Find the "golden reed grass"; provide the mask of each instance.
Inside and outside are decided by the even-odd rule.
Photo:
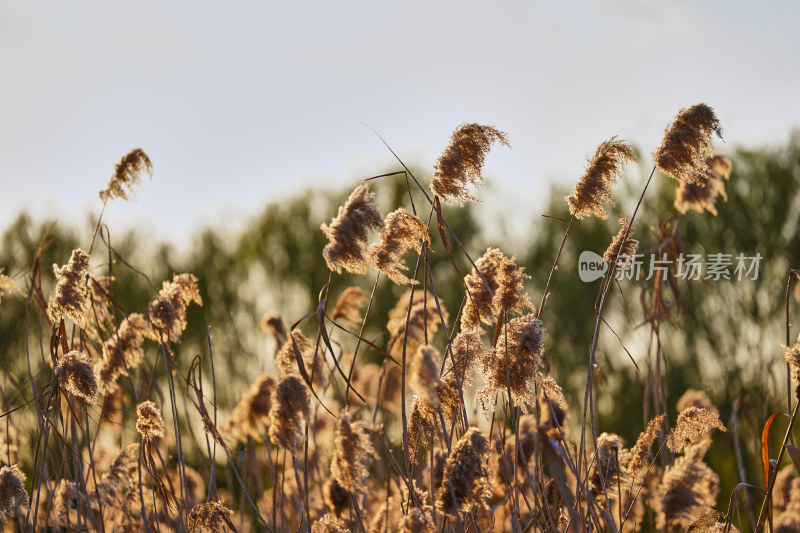
[[[632,448],[618,434],[600,431],[603,419],[587,421],[576,416],[550,369],[545,351],[563,332],[549,332],[525,289],[531,278],[516,257],[490,245],[460,280],[462,306],[448,310],[432,275],[413,280],[404,259],[420,251],[420,272],[428,274],[427,256],[440,252],[425,221],[400,206],[382,217],[367,183],[357,187],[330,222],[320,226],[328,241],[321,255],[332,275],[319,300],[339,294],[327,320],[325,303],[289,328],[277,312],[266,313],[259,322],[265,336],[275,338],[274,355],[244,354],[235,361],[185,356],[188,305],[203,305],[200,280],[190,273],[174,274],[143,309],[128,313],[114,295],[115,276],[93,276],[88,254],[76,248],[64,266],[54,266],[55,289],[43,311],[51,326],[54,385],[84,401],[46,404],[58,389],[39,391],[38,435],[46,453],[30,459],[21,435],[11,426],[1,432],[0,460],[22,460],[39,484],[26,491],[27,476],[15,465],[0,469],[0,520],[8,519],[31,502],[34,530],[189,531],[435,532],[486,531],[641,531],[653,526],[663,531],[722,531],[728,518],[717,513],[720,479],[705,461],[716,429],[725,431],[719,411],[702,391],[688,390],[677,403],[678,417],[670,421],[665,397],[650,405]],[[724,182],[731,176],[731,160],[711,152],[713,136],[722,132],[713,110],[701,104],[680,111],[653,156],[659,169],[678,180],[674,209],[715,213],[716,198],[727,199]],[[466,123],[455,130],[434,169],[429,188],[438,199],[462,205],[483,182],[483,168],[491,146],[508,144],[507,135],[491,126]],[[566,203],[571,217],[605,219],[624,165],[637,160],[631,147],[614,137],[599,145]],[[800,508],[800,475],[785,467],[776,473],[772,517],[776,531],[792,531]],[[137,148],[121,160],[100,199],[130,198],[143,173],[153,174],[149,157]],[[623,217],[604,259],[624,269],[637,250],[632,218]],[[247,390],[217,378],[214,368],[244,364],[256,377]],[[339,273],[366,274],[371,267],[380,273],[371,296],[356,284],[343,289]],[[800,344],[783,348],[792,379],[800,381]],[[374,316],[375,298],[391,298],[387,320]],[[591,429],[585,446],[578,445],[575,430],[582,423]],[[16,293],[9,278],[0,275],[0,290]],[[69,337],[60,319],[71,319],[77,333]],[[663,384],[650,376],[647,386],[661,394]],[[213,350],[210,334],[199,346]],[[437,211],[442,232],[445,213]]]

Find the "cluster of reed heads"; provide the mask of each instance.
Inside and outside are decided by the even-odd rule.
[[[203,305],[196,277],[184,272],[164,282],[146,309],[128,309],[114,298],[114,275],[100,275],[89,253],[76,248],[63,266],[54,265],[55,287],[46,297],[39,254],[18,280],[0,274],[0,291],[28,300],[32,318],[43,330],[41,372],[34,374],[35,359],[28,353],[30,389],[25,403],[4,412],[0,448],[0,519],[10,528],[41,531],[260,531],[363,532],[528,531],[738,531],[731,512],[718,512],[719,478],[703,460],[715,434],[726,431],[717,409],[702,391],[688,390],[677,403],[678,418],[670,421],[666,403],[659,400],[633,445],[596,427],[592,391],[603,313],[614,273],[628,266],[637,249],[633,224],[639,205],[630,217],[620,217],[620,229],[604,256],[611,266],[600,289],[592,348],[587,355],[585,401],[572,411],[550,368],[544,336],[548,291],[559,257],[555,257],[537,308],[524,290],[528,277],[513,257],[492,246],[474,260],[448,224],[441,205],[474,201],[486,155],[494,144],[509,145],[505,134],[490,126],[468,123],[456,129],[433,171],[429,192],[410,173],[409,197],[424,198],[428,213],[400,207],[384,216],[378,211],[368,181],[356,188],[334,218],[320,228],[330,241],[321,253],[331,274],[316,308],[288,327],[277,313],[262,317],[264,335],[275,337],[274,371],[257,376],[233,410],[218,407],[211,335],[206,358],[180,353],[188,305]],[[716,212],[714,205],[732,171],[729,159],[712,151],[712,139],[722,131],[712,108],[699,104],[679,112],[653,156],[657,169],[677,180],[675,209]],[[614,136],[599,145],[567,201],[570,216],[564,242],[574,219],[606,218],[614,187],[626,164],[637,162],[632,148]],[[787,441],[765,471],[763,507],[757,521],[779,531],[799,531],[800,477],[793,465],[778,469]],[[101,200],[129,199],[143,174],[153,172],[149,157],[139,148],[122,158]],[[428,254],[438,242],[463,280],[462,306],[446,310],[428,264]],[[390,283],[406,288],[390,313],[383,337],[366,338],[377,284]],[[336,286],[341,271],[363,275],[374,289]],[[793,380],[800,381],[800,344],[783,348]],[[35,438],[27,442],[14,427],[26,421],[36,425]],[[461,254],[471,264],[471,272],[459,272],[454,256]]]

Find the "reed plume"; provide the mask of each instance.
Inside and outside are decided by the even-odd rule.
[[[628,484],[630,480],[626,466],[630,460],[630,452],[624,446],[622,439],[616,434],[603,433],[597,437],[597,446],[589,474],[589,486],[594,496],[603,497],[607,494],[612,499],[620,498],[620,488]]]
[[[632,263],[640,241],[633,239],[635,228],[630,226],[629,220],[622,215],[619,220],[620,228],[613,240],[604,254],[604,260],[610,264],[617,262],[617,268],[622,269],[628,268]]]
[[[350,529],[345,521],[335,516],[329,514],[325,514],[311,525],[311,533],[350,533]]]
[[[57,283],[54,296],[50,298],[47,311],[51,321],[55,324],[65,315],[81,328],[85,329],[87,325],[87,307],[89,292],[87,281],[91,271],[89,264],[89,255],[79,248],[72,251],[71,256],[67,264],[61,267],[54,263],[53,270]]]
[[[413,398],[411,403],[408,421],[408,445],[412,454],[421,446],[429,446],[431,438],[433,438],[436,428],[439,427],[438,412],[435,405],[426,398],[417,395]]]
[[[569,209],[571,215],[579,219],[589,216],[594,216],[603,220],[607,220],[607,214],[604,207],[605,202],[614,205],[611,189],[619,178],[623,165],[627,162],[636,162],[637,159],[632,149],[622,141],[612,138],[600,144],[588,164],[583,175],[576,184],[572,195],[566,197]]]
[[[515,462],[518,476],[524,477],[528,462],[535,450],[538,436],[536,421],[534,415],[522,415],[519,419],[518,433],[505,436],[505,444],[500,450],[502,442],[496,440],[497,464],[494,480],[496,487],[501,494],[509,487],[513,487],[514,479]]]
[[[351,503],[351,494],[339,484],[335,477],[332,477],[325,482],[323,489],[323,496],[325,503],[336,517],[343,516],[350,507]]]
[[[482,342],[480,330],[467,330],[458,334],[452,343],[452,356],[445,358],[444,370],[441,375],[437,389],[440,403],[445,421],[449,424],[456,411],[464,407],[462,399],[463,390],[472,383],[474,371],[477,363],[485,360],[488,353],[486,347]]]
[[[108,471],[102,476],[97,488],[105,511],[108,511],[109,529],[127,531],[143,529],[139,512],[139,507],[134,496],[137,492],[139,444],[130,444],[122,449],[114,459]]]
[[[543,375],[538,368],[543,365],[543,331],[540,322],[532,313],[507,322],[501,330],[496,345],[483,362],[482,372],[486,385],[477,393],[485,411],[492,405],[495,394],[509,389],[513,400],[522,407],[534,401],[534,386],[538,385],[554,403],[565,405],[562,390],[551,377]]]
[[[2,303],[2,298],[4,293],[17,295],[18,296],[23,296],[24,294],[11,277],[3,275],[4,269],[0,267],[0,303]]]
[[[468,297],[461,318],[462,330],[468,330],[480,327],[481,322],[491,325],[495,323],[502,313],[533,311],[533,305],[527,295],[522,293],[524,281],[529,277],[524,272],[524,267],[519,267],[516,263],[516,255],[510,258],[506,257],[499,249],[491,247],[475,262],[475,267],[464,279]]]
[[[58,361],[54,369],[54,373],[57,381],[62,388],[88,403],[92,404],[96,402],[98,395],[98,385],[92,365],[91,360],[87,355],[78,351],[74,350],[62,356]]]
[[[369,296],[359,287],[352,286],[345,289],[339,297],[330,318],[335,322],[338,322],[356,327],[362,323],[361,310],[365,303],[369,300]]]
[[[716,217],[718,213],[715,206],[716,198],[721,196],[727,202],[727,196],[723,179],[729,180],[732,169],[731,160],[722,154],[713,154],[704,159],[711,171],[710,177],[704,186],[692,183],[681,181],[676,189],[675,195],[674,206],[680,213],[684,214],[690,209],[700,213],[705,209]]]
[[[17,507],[28,508],[28,494],[25,488],[26,475],[15,465],[0,467],[0,524],[4,524],[9,516],[14,516]]]
[[[724,432],[726,428],[721,422],[717,414],[708,409],[691,406],[681,411],[677,419],[676,424],[668,436],[667,441],[668,448],[674,453],[682,452],[688,443],[694,444],[699,441],[702,437],[706,436],[711,429],[718,429]]]
[[[698,185],[704,188],[713,178],[713,172],[705,158],[712,150],[712,138],[714,134],[721,138],[722,130],[719,121],[711,107],[701,103],[679,111],[674,121],[666,130],[661,144],[653,154],[653,158],[657,166],[661,171],[679,181]]]
[[[330,270],[341,274],[342,269],[352,273],[361,274],[366,273],[369,265],[368,256],[368,230],[380,230],[384,224],[383,218],[372,203],[375,194],[369,191],[369,186],[365,183],[355,189],[344,205],[340,207],[337,216],[331,221],[330,225],[322,224],[321,229],[329,240],[323,251],[323,256]]]
[[[787,365],[788,365],[791,376],[797,383],[795,390],[795,395],[800,402],[800,337],[798,337],[798,341],[791,347],[781,345]]]
[[[290,375],[281,379],[274,391],[271,402],[269,436],[272,442],[281,446],[291,453],[296,456],[302,453],[304,437],[304,427],[310,416],[310,401],[309,392],[305,384],[295,376]]]
[[[433,295],[428,291],[415,290],[411,301],[411,288],[398,299],[396,306],[389,313],[387,326],[390,336],[388,352],[399,361],[402,357],[404,342],[406,354],[413,354],[422,345],[430,341],[431,337],[435,334],[442,322],[439,312],[441,310],[445,325],[448,323],[449,315],[441,300],[438,307]]]
[[[457,441],[445,463],[442,481],[437,493],[436,506],[438,511],[456,518],[459,512],[469,512],[473,509],[487,508],[486,500],[491,495],[488,465],[489,449],[488,441],[478,428],[472,427]]]
[[[631,451],[631,457],[627,467],[629,472],[634,476],[642,469],[648,465],[652,458],[652,447],[653,443],[662,430],[665,416],[663,414],[657,416],[650,420],[645,430],[639,436],[634,446]]]
[[[285,341],[275,356],[275,364],[278,369],[280,378],[292,375],[302,379],[303,374],[300,369],[295,350],[299,351],[306,375],[308,375],[314,385],[324,387],[327,383],[326,374],[323,370],[324,358],[316,351],[315,347],[298,327],[285,335]]]
[[[336,426],[333,457],[331,463],[331,474],[336,480],[340,486],[352,494],[363,494],[367,488],[366,480],[369,474],[366,467],[367,455],[377,455],[370,441],[370,433],[374,428],[371,424],[361,421],[353,421],[354,412],[349,408],[345,408],[340,412]]]
[[[433,533],[436,531],[436,527],[433,521],[430,513],[424,514],[419,508],[415,507],[409,509],[407,514],[400,520],[398,532],[403,533]]]
[[[187,520],[187,526],[190,532],[198,532],[207,531],[213,533],[224,533],[226,526],[233,531],[237,530],[230,518],[232,511],[224,506],[221,501],[210,501],[210,502],[199,504],[194,506],[189,513]]]
[[[132,150],[121,158],[120,162],[115,165],[115,169],[106,189],[100,191],[99,196],[102,201],[106,202],[111,199],[120,198],[126,201],[131,200],[136,188],[141,180],[141,175],[146,172],[152,180],[152,173],[153,169],[151,161],[146,153],[140,147]]]
[[[95,364],[95,373],[98,378],[100,387],[104,394],[108,394],[117,389],[118,378],[127,371],[135,369],[144,359],[144,352],[142,347],[143,339],[147,336],[152,336],[151,326],[141,314],[132,313],[122,321],[116,333],[106,340],[102,349],[102,358]]]
[[[416,249],[422,243],[430,244],[430,237],[425,223],[413,214],[407,212],[404,208],[400,208],[388,214],[381,229],[379,242],[370,250],[369,254],[372,262],[378,270],[385,272],[390,280],[399,285],[418,283],[401,272],[408,269],[402,260],[403,254],[409,249]]]
[[[263,438],[269,427],[269,422],[272,403],[272,394],[276,387],[275,379],[268,374],[262,374],[251,386],[234,409],[225,427],[227,433],[231,434],[237,441],[246,442],[249,437],[258,442],[262,442]]]
[[[460,205],[467,200],[477,201],[476,197],[469,192],[468,185],[479,187],[483,184],[482,170],[486,156],[493,143],[497,142],[510,147],[507,140],[506,134],[490,126],[469,123],[460,125],[452,134],[449,143],[436,163],[430,185],[433,194],[451,203],[456,203]]]
[[[176,343],[187,326],[186,319],[186,307],[193,302],[202,307],[202,299],[199,292],[197,279],[193,274],[187,273],[181,274],[174,274],[171,282],[164,281],[161,289],[157,298],[150,302],[148,306],[148,317],[154,328],[154,340],[161,341],[159,334],[163,335],[165,339]]]
[[[150,400],[139,403],[137,406],[137,417],[136,428],[143,440],[151,440],[159,437],[163,437],[165,433],[165,424],[160,409]]]
[[[409,383],[412,389],[427,399],[433,406],[439,406],[439,398],[437,388],[439,384],[439,364],[440,354],[432,345],[421,345],[411,359],[409,366],[409,372],[410,376]]]
[[[731,525],[727,529],[724,520],[724,516],[720,513],[714,510],[703,513],[686,528],[686,533],[739,533],[739,531],[735,526]]]
[[[710,441],[687,446],[685,455],[676,459],[673,465],[666,467],[659,484],[651,498],[651,504],[656,512],[656,526],[668,530],[674,528],[684,528],[703,513],[709,511],[716,502],[716,498],[719,491],[719,477],[702,460]]]

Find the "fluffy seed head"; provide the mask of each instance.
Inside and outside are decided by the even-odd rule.
[[[690,407],[696,407],[706,409],[719,416],[719,412],[704,391],[692,389],[687,389],[679,399],[676,405],[677,410],[679,413]]]
[[[325,503],[336,516],[342,516],[350,508],[351,502],[351,494],[339,484],[336,478],[332,477],[323,485],[323,495]]]
[[[684,450],[688,442],[693,444],[697,442],[708,433],[712,429],[718,429],[722,431],[726,431],[717,414],[705,408],[701,408],[692,406],[685,409],[679,414],[676,424],[667,439],[667,446],[674,453],[678,453]]]
[[[460,125],[452,134],[449,143],[436,163],[430,185],[432,192],[449,202],[461,204],[467,200],[478,201],[469,191],[468,184],[477,187],[482,185],[483,179],[481,174],[485,158],[492,144],[498,142],[509,147],[506,134],[490,126],[469,123]]]
[[[630,226],[629,220],[622,215],[619,220],[620,229],[609,246],[604,255],[604,259],[610,264],[617,260],[617,268],[624,269],[629,267],[632,263],[638,247],[639,241],[633,238],[635,228]]]
[[[15,465],[0,467],[0,524],[2,524],[7,520],[8,516],[13,516],[17,507],[28,508],[28,495],[25,489],[26,475]]]
[[[651,506],[656,510],[656,526],[660,529],[685,528],[699,515],[710,510],[715,503],[719,488],[719,477],[703,462],[702,458],[707,448],[707,444],[687,446],[685,455],[676,459],[673,465],[667,467],[651,500]]]
[[[165,433],[165,424],[160,409],[151,401],[145,401],[137,404],[137,420],[136,427],[138,432],[144,440],[151,440],[158,437],[163,437]]]
[[[347,523],[343,520],[335,516],[328,514],[326,514],[312,524],[311,531],[313,533],[349,533],[350,529],[348,528]]]
[[[728,180],[732,170],[732,165],[730,159],[720,153],[706,157],[705,161],[711,171],[710,177],[704,186],[693,183],[680,182],[675,193],[674,207],[683,215],[690,209],[700,213],[705,209],[714,216],[718,214],[715,205],[716,198],[720,196],[727,202],[727,196],[723,179]]]
[[[54,369],[55,377],[62,389],[71,393],[88,403],[92,404],[96,402],[98,394],[98,385],[92,365],[89,357],[83,353],[78,351],[72,351],[60,357]]]
[[[618,498],[619,488],[629,482],[628,474],[626,468],[630,454],[624,447],[622,439],[616,434],[603,433],[597,437],[597,446],[594,459],[589,473],[589,484],[594,495],[604,497],[607,493],[610,498]]]
[[[412,454],[416,453],[420,446],[430,446],[430,439],[434,436],[434,432],[438,426],[438,412],[436,408],[428,399],[416,395],[411,402],[410,412],[408,422],[408,445]]]
[[[380,236],[379,243],[370,250],[370,258],[377,269],[386,273],[390,280],[399,285],[417,283],[401,272],[408,269],[402,261],[404,252],[409,249],[419,248],[421,241],[430,244],[430,237],[424,222],[401,207],[387,215]]]
[[[4,269],[0,267],[0,304],[2,301],[2,297],[4,293],[14,294],[20,296],[24,295],[13,279],[3,274]]]
[[[350,325],[356,327],[362,323],[361,309],[370,298],[363,290],[358,287],[352,286],[344,290],[337,301],[335,307],[331,315],[333,321]]]
[[[521,312],[525,310],[533,310],[533,305],[527,295],[522,293],[524,280],[530,277],[524,273],[524,268],[516,265],[516,256],[508,258],[497,248],[490,247],[475,263],[476,267],[464,279],[467,291],[467,301],[461,317],[462,329],[467,330],[479,327],[481,322],[493,325],[502,313]]]
[[[226,425],[226,431],[232,435],[237,441],[244,442],[250,437],[257,442],[261,442],[269,426],[269,418],[272,405],[272,395],[276,385],[274,378],[268,374],[264,374],[254,382],[239,403],[234,409],[230,418]]]
[[[306,374],[312,379],[314,386],[325,387],[327,383],[326,373],[323,371],[324,357],[315,351],[315,347],[298,327],[285,335],[285,341],[274,357],[280,378],[291,375],[302,378],[302,373],[299,368],[295,350],[299,351]]]
[[[476,428],[472,426],[453,447],[444,467],[443,478],[437,493],[436,505],[438,510],[456,518],[459,512],[468,512],[474,508],[486,508],[486,499],[491,495],[488,465],[489,446],[486,437]]]
[[[114,198],[121,198],[127,201],[131,199],[135,191],[136,186],[140,183],[142,174],[146,172],[152,180],[153,169],[151,161],[145,152],[140,148],[136,148],[128,153],[116,164],[114,173],[110,180],[106,189],[99,192],[100,199],[105,202]]]
[[[714,510],[703,513],[686,528],[686,533],[723,533],[727,531],[730,533],[739,533],[739,529],[732,525],[726,530],[724,516],[720,513]],[[780,531],[778,528],[776,531]]]
[[[452,344],[452,358],[449,354],[445,359],[445,365],[437,387],[439,401],[446,424],[450,423],[455,413],[464,406],[461,397],[461,392],[464,388],[472,383],[474,371],[477,363],[484,360],[487,355],[487,350],[481,341],[480,330],[467,330],[458,334]]]
[[[279,314],[274,311],[268,311],[261,317],[260,322],[261,329],[266,333],[270,333],[276,336],[281,343],[285,336],[285,330],[283,322]]]
[[[269,436],[272,442],[279,444],[292,454],[297,455],[301,453],[304,436],[304,426],[310,415],[310,401],[308,389],[304,383],[296,377],[290,375],[281,379],[273,394],[270,412],[270,419]]]
[[[657,166],[661,171],[679,181],[695,184],[704,187],[713,177],[712,170],[705,158],[711,151],[712,138],[714,134],[722,138],[722,130],[718,120],[712,108],[701,103],[686,109],[681,109],[673,122],[667,129],[661,144],[653,154],[653,158]]]
[[[224,533],[226,526],[235,531],[236,529],[230,519],[232,511],[224,506],[221,501],[211,501],[211,502],[199,504],[194,506],[189,513],[187,520],[188,529],[192,532],[198,532],[207,531],[213,533]]]
[[[339,484],[343,488],[352,494],[361,495],[366,491],[367,487],[366,481],[368,476],[366,465],[368,454],[375,456],[376,454],[370,440],[370,431],[375,428],[366,422],[352,420],[354,412],[345,407],[341,412],[337,421],[334,444],[334,453],[331,465],[331,474]]]
[[[91,270],[89,264],[89,255],[80,249],[72,250],[71,256],[68,263],[61,267],[54,264],[53,269],[57,283],[54,296],[50,298],[48,306],[48,314],[52,322],[57,323],[62,316],[67,316],[80,327],[85,329],[87,324],[87,303],[89,295],[87,280]]]
[[[439,312],[440,307],[446,325],[449,318],[446,308],[441,300],[438,307],[433,294],[428,291],[414,290],[412,301],[410,288],[398,300],[397,304],[389,313],[387,328],[391,336],[389,343],[389,353],[399,361],[402,357],[404,341],[407,356],[415,353],[420,346],[430,341],[431,337],[435,334],[442,322]]]
[[[653,443],[658,436],[663,426],[664,414],[657,416],[650,420],[645,430],[638,437],[636,443],[631,451],[631,459],[628,465],[628,469],[631,474],[635,475],[642,469],[648,465],[652,457],[652,453],[651,448]]]
[[[534,385],[538,385],[554,403],[565,405],[562,391],[551,377],[543,375],[539,369],[543,362],[543,330],[540,322],[532,313],[507,322],[502,328],[495,347],[484,360],[482,371],[486,384],[477,394],[485,410],[491,405],[496,392],[510,390],[513,400],[523,407],[534,400]]]
[[[337,216],[331,221],[330,225],[322,224],[321,228],[329,241],[323,250],[323,255],[330,270],[341,274],[342,269],[352,273],[363,274],[368,270],[368,258],[367,251],[369,230],[380,230],[384,223],[383,218],[372,203],[375,195],[369,191],[369,186],[365,183],[356,188],[350,196],[344,206],[340,207]]]
[[[135,369],[144,360],[144,352],[142,348],[142,343],[145,336],[152,336],[151,327],[144,317],[137,313],[132,313],[121,322],[116,334],[112,335],[103,345],[102,357],[95,367],[95,372],[99,380],[100,388],[107,395],[117,389],[117,379],[127,371]]]
[[[408,510],[408,513],[401,519],[399,526],[399,533],[433,533],[436,531],[436,527],[433,522],[431,513],[423,514],[419,508],[415,507]]]
[[[589,215],[604,220],[608,218],[604,207],[605,202],[614,205],[611,188],[619,178],[623,165],[627,162],[636,162],[637,158],[630,147],[622,141],[613,137],[598,146],[593,157],[589,161],[584,173],[580,180],[576,184],[572,195],[566,197],[570,214],[581,220]]]
[[[432,346],[428,345],[424,345],[419,347],[411,359],[409,366],[410,380],[410,386],[420,394],[425,396],[434,406],[438,406],[439,400],[437,389],[439,382],[439,361],[441,357],[438,351]]]
[[[781,347],[783,351],[785,360],[789,367],[789,370],[793,379],[797,382],[797,386],[795,390],[795,396],[800,400],[800,337],[798,340],[792,347],[783,346]]]
[[[158,297],[148,305],[148,316],[156,331],[164,335],[165,339],[176,343],[187,326],[186,319],[186,309],[191,302],[202,306],[202,301],[197,284],[199,280],[192,274],[188,273],[174,274],[171,282],[164,281]],[[160,341],[160,337],[156,334],[155,340]]]

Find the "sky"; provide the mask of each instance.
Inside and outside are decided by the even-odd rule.
[[[797,103],[800,2],[788,1],[746,2],[733,1],[623,0],[558,2],[501,0],[495,2],[363,1],[158,2],[142,0],[134,4],[80,1],[64,3],[0,1],[0,229],[22,210],[83,224],[89,212],[100,212],[99,190],[103,189],[121,156],[136,146],[145,149],[154,164],[153,181],[143,183],[135,203],[110,202],[103,219],[113,228],[145,227],[164,238],[182,241],[197,227],[236,224],[269,204],[310,187],[331,190],[399,166],[366,123],[380,133],[403,160],[431,169],[455,128],[464,121],[490,124],[507,133],[512,148],[495,148],[485,162],[491,188],[481,195],[487,204],[498,201],[505,213],[538,214],[553,184],[572,186],[598,144],[616,134],[650,154],[678,110],[703,101],[715,109],[726,133],[721,149],[782,143],[800,122],[800,107]]]

